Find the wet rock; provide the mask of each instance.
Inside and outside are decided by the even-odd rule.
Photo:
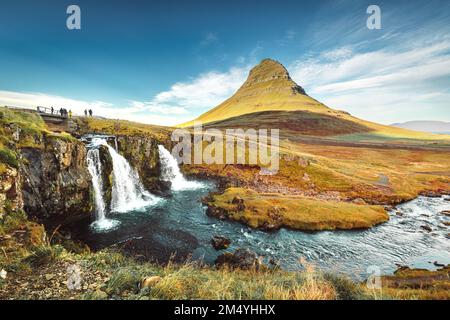
[[[431,232],[432,230],[432,228],[430,226],[426,225],[422,225],[421,228],[428,232]]]
[[[214,236],[211,241],[212,246],[217,250],[220,250],[227,249],[231,243],[231,241],[227,238],[219,236]]]
[[[448,216],[450,216],[450,210],[445,210],[440,212],[442,213],[441,214]]]
[[[428,197],[435,198],[441,197],[441,194],[439,192],[433,191],[423,191],[425,192],[421,192],[420,195]]]
[[[281,267],[280,266],[280,265],[279,261],[278,261],[273,258],[272,257],[269,261],[269,263],[272,267],[277,268]]]
[[[212,205],[208,205],[208,207],[206,211],[206,214],[209,216],[215,217],[221,220],[226,220],[228,216],[228,211],[223,208]]]
[[[159,276],[152,276],[143,279],[140,284],[140,289],[148,288],[152,288],[153,287],[163,279]]]
[[[262,264],[257,254],[247,249],[239,249],[232,253],[225,253],[221,255],[217,258],[215,262],[217,266],[222,266],[226,265],[232,268],[248,269],[253,268],[259,268]]]
[[[435,261],[433,262],[434,266],[439,267],[444,267],[447,265],[438,263],[438,261]]]

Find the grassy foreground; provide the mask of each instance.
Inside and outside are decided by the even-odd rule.
[[[222,267],[206,266],[196,262],[163,265],[147,262],[139,262],[111,249],[93,253],[81,245],[62,239],[57,233],[47,236],[42,226],[29,221],[24,216],[20,215],[2,225],[0,240],[0,271],[4,274],[0,279],[0,299],[64,300],[68,299],[85,300],[147,300],[151,299],[166,300],[216,299],[295,300],[410,299],[449,299],[449,267],[436,272],[417,270],[401,270],[393,276],[382,277],[382,289],[368,289],[365,283],[356,283],[345,277],[324,273],[299,259],[303,271],[291,272],[279,269],[257,268],[245,270]]]
[[[0,299],[179,299],[368,299],[374,297],[361,286],[346,279],[324,274],[305,264],[305,270],[300,272],[290,272],[279,269],[255,268],[249,270],[231,269],[224,267],[219,268],[203,265],[197,262],[161,265],[148,262],[139,262],[111,249],[93,253],[86,247],[61,237],[57,231],[48,236],[42,226],[28,220],[24,214],[19,212],[10,215],[0,222],[0,271],[6,272],[0,279]]]

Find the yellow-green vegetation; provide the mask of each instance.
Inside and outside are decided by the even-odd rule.
[[[95,133],[117,135],[145,135],[153,137],[158,140],[168,140],[173,129],[168,127],[144,124],[125,120],[119,120],[95,118],[78,117],[74,119],[79,124],[81,133],[84,134],[91,133]]]
[[[212,200],[208,204],[213,215],[215,207],[219,214],[225,214],[228,218],[245,223],[254,228],[274,228],[285,227],[293,229],[314,231],[323,230],[368,228],[390,219],[383,207],[378,206],[358,205],[354,203],[322,200],[300,196],[294,196],[265,193],[258,193],[248,189],[238,188],[229,188],[222,194],[212,196]]]
[[[423,300],[427,299],[438,300],[450,300],[450,266],[446,266],[436,271],[432,271],[420,269],[401,268],[395,272],[395,274],[391,276],[383,276],[381,280],[383,293],[397,299],[418,299]]]
[[[193,125],[194,121],[205,123],[223,120],[229,118],[251,113],[272,110],[297,111],[298,110],[327,113],[333,111],[314,99],[303,93],[301,88],[293,81],[290,78],[287,71],[282,65],[275,61],[270,59],[265,59],[259,65],[252,69],[247,80],[237,92],[230,98],[215,108],[202,115],[195,120],[181,125],[183,127],[188,127]]]
[[[0,132],[0,162],[9,164],[14,167],[15,165],[14,157],[16,157],[15,152],[11,150],[13,144],[15,148],[20,148],[31,147],[40,148],[42,147],[41,142],[43,137],[51,137],[68,141],[76,139],[66,132],[56,133],[50,131],[40,115],[33,110],[19,109],[4,107],[0,107],[0,121],[1,125]],[[8,151],[11,156],[4,156]]]

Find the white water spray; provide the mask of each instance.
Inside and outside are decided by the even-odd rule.
[[[87,160],[88,170],[92,178],[92,182],[94,191],[94,195],[96,214],[96,221],[92,225],[94,229],[101,230],[107,230],[112,228],[118,225],[118,221],[107,219],[105,214],[106,212],[105,204],[103,196],[103,189],[102,168],[100,158],[99,146],[104,144],[107,142],[102,139],[93,139],[91,143],[92,149],[88,150],[87,155]]]
[[[111,211],[121,213],[129,211],[141,209],[147,206],[157,203],[160,200],[146,191],[142,185],[135,170],[133,170],[125,158],[118,153],[115,149],[109,146],[105,138],[93,138],[89,146],[87,157],[88,170],[91,175],[94,192],[96,211],[96,220],[93,224],[93,227],[98,230],[107,230],[116,226],[119,222],[114,220],[106,219],[106,207],[103,195],[102,166],[101,166],[99,146],[106,146],[111,157],[113,166],[113,179],[112,194]]]
[[[102,171],[100,157],[98,148],[88,150],[87,155],[87,160],[88,170],[92,178],[92,182],[94,191],[94,197],[96,209],[96,219],[101,220],[105,219],[105,205],[103,197],[103,183],[101,173]]]
[[[121,155],[113,148],[107,144],[105,144],[111,156],[113,165],[113,179],[112,200],[111,209],[115,212],[125,212],[140,209],[157,203],[159,199],[146,191],[139,179],[137,172],[133,170],[125,158]]]
[[[171,186],[173,191],[189,190],[196,189],[204,187],[204,184],[194,181],[189,181],[185,179],[180,170],[178,166],[177,160],[173,157],[171,153],[161,145],[158,146],[161,165],[161,180],[171,182]]]

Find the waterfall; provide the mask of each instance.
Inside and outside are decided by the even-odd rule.
[[[110,229],[118,225],[118,221],[109,219],[106,219],[106,207],[103,196],[103,189],[102,168],[100,158],[99,146],[104,144],[107,142],[102,139],[93,139],[90,145],[90,148],[87,153],[87,160],[88,170],[92,178],[92,183],[94,191],[94,196],[96,215],[96,221],[92,225],[93,228],[100,231]]]
[[[173,157],[171,153],[161,145],[158,146],[161,166],[161,180],[166,181],[172,182],[171,183],[172,190],[177,191],[193,189],[197,189],[204,186],[202,183],[191,181],[186,180],[182,174],[178,166],[177,160]]]
[[[159,198],[155,197],[145,190],[136,171],[132,168],[125,158],[121,155],[113,148],[107,144],[105,144],[111,156],[113,165],[113,178],[112,201],[111,207],[113,212],[125,212],[143,208],[149,205],[152,205],[158,202]]]
[[[159,198],[152,195],[145,190],[140,181],[137,173],[131,167],[125,158],[109,145],[104,137],[94,137],[88,145],[87,162],[89,172],[92,178],[96,210],[96,220],[93,224],[94,228],[100,230],[110,229],[118,224],[118,221],[106,219],[106,207],[103,195],[102,167],[100,159],[100,155],[99,146],[106,146],[112,160],[113,170],[112,174],[113,178],[112,194],[111,211],[120,213],[140,209],[158,202]]]
[[[103,197],[103,183],[101,173],[102,171],[100,159],[99,150],[98,148],[88,150],[87,155],[87,160],[88,170],[92,178],[92,182],[94,191],[94,196],[96,211],[96,219],[99,221],[105,219],[105,205]]]

